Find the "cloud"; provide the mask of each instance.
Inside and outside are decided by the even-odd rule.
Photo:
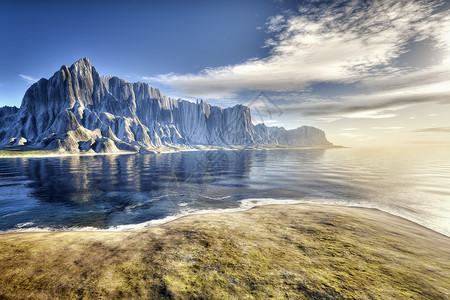
[[[286,20],[284,16],[282,15],[278,15],[270,17],[269,16],[268,22],[265,24],[267,27],[268,32],[279,32],[282,28],[286,27],[285,22],[286,24]]]
[[[371,127],[371,129],[380,130],[397,130],[405,128],[403,127],[396,126],[393,126],[389,127]]]
[[[412,131],[414,132],[431,133],[450,133],[450,127],[435,127],[433,128],[425,128]]]
[[[450,79],[450,64],[442,63],[442,64],[425,68],[418,70],[412,70],[408,69],[404,70],[399,70],[391,74],[387,74],[383,76],[375,76],[366,79],[361,83],[374,90],[390,91],[403,90],[408,90],[415,87],[423,87],[428,86],[438,88],[441,84],[441,89],[448,90],[449,88],[447,84]]]
[[[191,74],[177,74],[171,73],[142,79],[167,85],[186,95],[217,98],[244,90],[287,91],[306,89],[309,85],[319,82],[332,82],[351,83],[361,81],[369,81],[374,77],[402,75],[399,69],[392,67],[392,62],[407,51],[408,42],[432,39],[437,47],[449,48],[447,37],[450,26],[450,19],[445,13],[437,11],[438,1],[399,1],[382,0],[365,2],[357,1],[337,1],[329,2],[314,1],[300,8],[300,14],[278,15],[270,18],[266,24],[267,32],[273,35],[263,46],[271,48],[271,55],[262,59],[251,59],[239,64],[205,69],[199,73]],[[391,85],[393,90],[410,86],[409,82],[400,80]],[[423,74],[422,78],[416,77],[418,81],[431,78]],[[381,84],[388,85],[381,80]]]
[[[28,75],[20,74],[19,73],[19,77],[20,77],[24,80],[29,84],[32,84],[38,81],[38,79],[36,79]]]
[[[440,146],[448,148],[448,147],[450,144],[450,142],[449,141],[435,140],[408,140],[404,142],[410,144],[417,144],[422,145],[420,144],[427,145],[433,145]]]
[[[365,133],[344,132],[343,132],[341,133],[339,133],[338,136],[341,136],[350,138],[361,141],[366,141],[376,139],[376,137],[370,135]]]
[[[446,80],[441,82],[419,85],[394,89],[386,89],[375,90],[370,93],[343,96],[336,101],[335,99],[314,102],[292,101],[285,106],[280,107],[285,111],[296,112],[306,116],[321,117],[331,116],[335,118],[367,118],[372,119],[391,118],[396,116],[399,110],[418,104],[431,103],[450,104],[450,69]],[[389,85],[389,77],[384,81]],[[381,81],[377,84],[381,86]]]
[[[342,118],[330,117],[320,117],[316,119],[319,121],[323,122],[327,122],[326,123],[337,121],[341,119]]]

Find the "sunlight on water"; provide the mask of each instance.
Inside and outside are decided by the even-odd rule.
[[[156,155],[152,154],[62,157],[48,158],[0,158],[0,231],[14,230],[21,231],[41,229],[123,228],[130,229],[159,223],[185,214],[199,212],[239,210],[258,204],[291,201],[359,206],[377,208],[398,215],[450,236],[450,153],[446,148],[430,148],[360,149],[339,148],[331,149],[222,151],[186,152]]]

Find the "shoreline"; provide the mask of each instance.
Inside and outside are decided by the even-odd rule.
[[[60,157],[83,156],[110,155],[119,155],[142,154],[158,154],[175,153],[189,151],[217,151],[221,150],[226,151],[260,150],[297,150],[320,149],[349,148],[350,147],[338,146],[307,146],[303,147],[291,146],[272,146],[262,147],[258,146],[246,147],[237,147],[233,148],[197,145],[197,146],[191,148],[191,147],[170,148],[170,147],[141,152],[125,151],[100,153],[94,152],[58,152],[38,149],[20,150],[11,150],[0,148],[0,158],[45,158]],[[49,153],[31,154],[25,154],[28,152],[35,152],[33,151],[40,152],[47,152]],[[2,152],[7,152],[7,154],[2,154]]]
[[[450,235],[422,224],[416,221],[380,208],[360,205],[346,205],[343,203],[333,203],[326,199],[309,199],[307,198],[302,200],[290,199],[252,198],[241,200],[240,207],[232,208],[215,209],[207,210],[196,210],[184,212],[158,219],[151,220],[140,223],[116,225],[105,228],[97,228],[89,226],[83,227],[65,227],[61,228],[41,227],[34,227],[0,230],[0,237],[3,235],[21,233],[45,233],[68,232],[84,232],[88,233],[101,232],[132,232],[160,226],[169,223],[177,221],[179,219],[195,215],[231,214],[248,211],[258,207],[273,206],[303,205],[322,206],[326,207],[328,206],[346,208],[345,207],[366,210],[372,210],[387,214],[394,217],[411,222],[419,226],[450,239]]]
[[[21,298],[26,297],[47,298],[52,297],[76,298],[121,297],[144,298],[232,298],[273,296],[278,297],[322,298],[351,297],[362,299],[377,298],[417,298],[444,299],[450,285],[450,280],[447,276],[450,268],[450,238],[418,224],[376,209],[367,208],[304,204],[261,205],[241,212],[192,215],[185,216],[164,224],[139,230],[115,232],[54,232],[12,233],[0,235],[0,296]]]

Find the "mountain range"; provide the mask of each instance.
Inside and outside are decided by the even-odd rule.
[[[269,127],[263,124],[253,125],[249,107],[241,105],[225,108],[211,105],[202,100],[195,102],[168,97],[155,88],[143,82],[132,83],[114,76],[101,77],[88,58],[82,58],[69,67],[64,65],[49,79],[42,78],[28,89],[23,98],[20,108],[4,106],[0,110],[0,145],[27,146],[38,149],[75,152],[153,151],[165,148],[212,146],[222,147],[276,145],[301,146],[333,146],[327,140],[322,130],[307,125],[289,131],[281,127]]]

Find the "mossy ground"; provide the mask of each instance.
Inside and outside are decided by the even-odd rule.
[[[50,150],[40,150],[36,148],[24,145],[22,146],[6,146],[0,147],[0,157],[34,157],[57,156],[80,155],[88,155],[111,154],[126,154],[137,153],[139,152],[119,151],[121,152],[102,153],[88,152],[84,151],[78,152],[72,152],[64,151],[62,152]],[[152,153],[161,153],[185,151],[192,151],[197,150],[201,151],[208,150],[250,150],[254,149],[258,150],[295,149],[327,148],[331,147],[298,147],[283,145],[273,145],[245,147],[238,147],[238,146],[229,148],[210,146],[203,146],[198,146],[193,147],[185,146],[170,146],[158,148],[151,150],[144,150],[141,152],[145,154]],[[334,148],[339,148],[339,146],[334,146]]]
[[[0,150],[0,157],[5,156],[43,156],[47,155],[58,154],[58,152],[41,150]]]
[[[444,236],[405,220],[379,211],[359,208],[307,205],[260,206],[246,212],[188,216],[161,226],[132,232],[70,232],[5,234],[0,236],[0,298],[33,298],[37,299],[76,298],[94,299],[111,298],[242,299],[288,298],[297,299],[446,299],[450,293],[450,239]]]

